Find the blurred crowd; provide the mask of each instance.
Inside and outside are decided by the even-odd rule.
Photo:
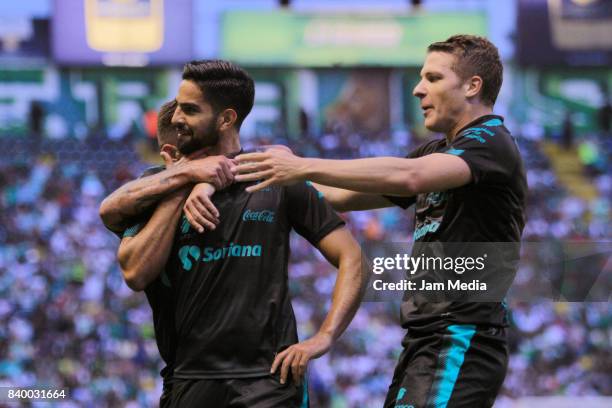
[[[103,140],[97,146],[77,141],[49,143],[32,156],[26,142],[20,147],[2,140],[0,171],[0,386],[24,387],[37,385],[69,388],[71,401],[59,406],[118,407],[156,406],[161,390],[159,371],[163,366],[156,348],[150,310],[143,293],[132,293],[123,281],[114,257],[119,240],[104,228],[98,216],[98,206],[105,195],[128,180],[137,177],[146,165],[138,160],[133,148]],[[610,344],[612,324],[609,303],[511,302],[512,324],[510,331],[511,360],[501,399],[535,395],[612,395]],[[329,353],[311,364],[309,372],[311,407],[381,407],[399,354],[404,331],[399,326],[399,304],[392,302],[365,302],[345,334]],[[596,142],[597,164],[586,174],[598,190],[598,198],[589,202],[568,194],[561,186],[537,140],[518,139],[527,168],[530,191],[525,240],[607,240],[611,229],[612,149],[609,142]],[[301,340],[315,333],[328,309],[336,273],[304,239],[293,234],[290,285]],[[366,138],[358,134],[328,132],[318,137],[304,137],[291,145],[297,153],[309,156],[332,157],[400,156],[419,143],[408,131],[396,131],[391,136]],[[412,229],[412,212],[392,208],[344,215],[350,228],[362,243],[410,241]],[[253,139],[251,145],[276,143],[280,140]]]

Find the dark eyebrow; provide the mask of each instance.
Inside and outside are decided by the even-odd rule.
[[[185,108],[190,109],[194,111],[199,111],[199,107],[198,105],[193,103],[186,102],[184,103],[179,103],[179,107],[180,106],[182,110],[187,109]]]
[[[421,73],[420,77],[430,77],[439,78],[443,78],[444,76],[441,72],[433,71],[428,71],[424,73]]]

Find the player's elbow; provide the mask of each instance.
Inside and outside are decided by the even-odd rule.
[[[99,209],[99,215],[101,219],[105,226],[112,228],[116,222],[116,212],[113,207],[108,197],[101,202]]]
[[[145,290],[146,286],[141,280],[133,278],[131,279],[126,278],[125,281],[128,287],[135,292],[141,292]]]
[[[363,256],[361,248],[355,239],[351,236],[346,238],[347,245],[343,249],[340,255],[339,266],[347,270],[351,274],[357,277],[361,276],[365,272],[365,268],[363,268],[362,262]]]
[[[100,205],[99,210],[99,215],[103,221],[110,216],[110,207],[108,202],[108,198],[105,198]]]
[[[130,249],[129,243],[123,243],[123,241],[118,250],[117,257],[124,280],[129,288],[138,292],[144,290],[147,284],[145,279],[146,273],[141,264],[140,264],[132,257],[133,253]]]
[[[354,248],[342,254],[340,260],[340,269],[346,278],[345,282],[350,282],[350,285],[353,289],[356,296],[354,306],[356,309],[363,298],[367,286],[368,276],[368,264],[366,258],[363,257],[361,249],[357,243],[355,250]]]
[[[358,247],[357,251],[352,251],[346,255],[342,262],[342,264],[346,265],[348,271],[353,275],[360,280],[362,276],[365,272],[365,268],[363,268],[362,261],[362,256],[361,251]]]
[[[414,196],[422,192],[424,187],[424,179],[422,173],[415,169],[409,169],[394,175],[390,175],[391,179],[389,184],[391,185],[392,189],[391,193],[401,196],[408,197]]]
[[[141,292],[146,288],[147,284],[146,280],[142,276],[137,270],[131,269],[124,269],[122,266],[122,273],[125,281],[128,287],[132,290],[136,292]]]

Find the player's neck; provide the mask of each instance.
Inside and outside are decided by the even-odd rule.
[[[453,141],[459,131],[471,122],[483,116],[492,114],[493,112],[492,107],[479,104],[475,104],[473,105],[469,105],[457,121],[454,127],[446,135],[447,140],[449,143]]]
[[[219,139],[219,142],[215,146],[211,148],[209,155],[228,155],[238,153],[241,149],[240,139],[238,133],[234,131],[234,132],[222,135]]]

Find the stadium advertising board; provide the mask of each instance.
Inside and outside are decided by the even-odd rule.
[[[192,57],[191,0],[133,0],[129,1],[113,0],[54,0],[52,49],[55,60],[60,64],[85,65],[130,66],[181,64]]]
[[[599,66],[603,67],[612,65],[612,2],[604,0],[519,0],[517,32],[517,54],[519,62],[524,65],[553,66]]]
[[[457,32],[481,35],[486,35],[487,23],[485,13],[447,13],[404,15],[396,16],[386,15],[365,15],[305,14],[280,11],[229,11],[222,16],[221,57],[244,64],[259,65],[276,65],[321,67],[339,65],[406,66],[422,64],[426,48],[431,42],[443,40]]]

